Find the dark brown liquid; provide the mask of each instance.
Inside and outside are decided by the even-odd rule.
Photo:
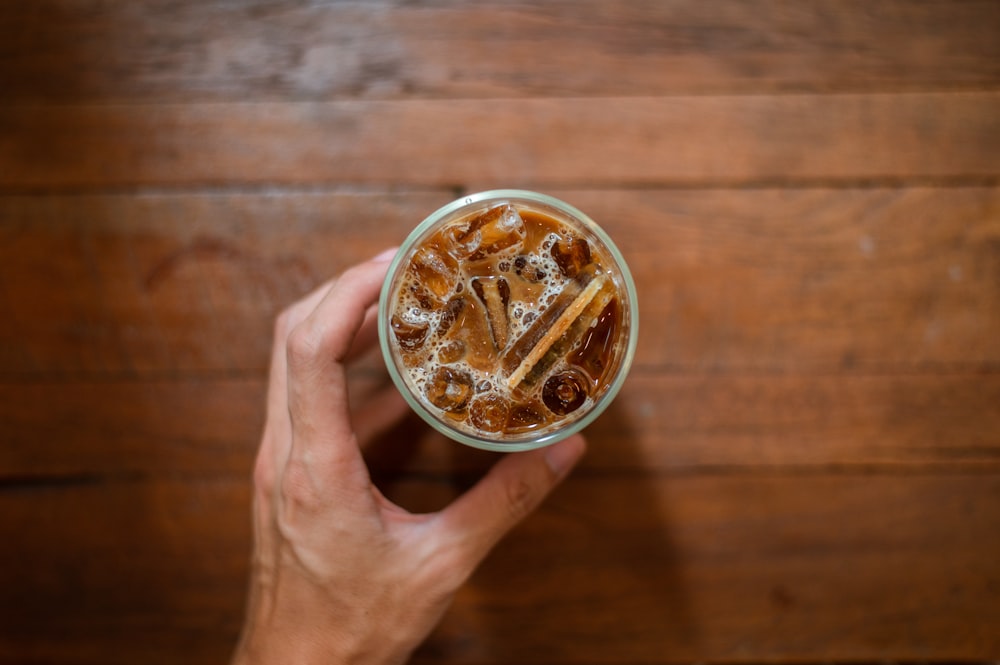
[[[583,369],[591,380],[594,387],[598,386],[604,378],[613,358],[615,342],[617,338],[621,316],[620,308],[617,298],[608,303],[599,316],[595,325],[586,331],[577,350],[567,357],[569,364],[577,366]]]
[[[618,338],[624,326],[616,276],[608,270],[611,264],[603,247],[582,232],[536,211],[497,206],[479,216],[450,223],[429,236],[412,254],[402,282],[397,287],[392,325],[408,381],[430,410],[458,428],[490,439],[528,433],[577,418],[589,410],[605,389],[623,350]]]

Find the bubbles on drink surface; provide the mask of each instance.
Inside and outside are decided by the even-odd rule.
[[[605,252],[579,229],[548,215],[503,203],[478,214],[445,224],[423,240],[409,258],[393,297],[391,327],[409,383],[443,419],[458,428],[483,437],[496,439],[533,432],[586,414],[607,386],[608,374],[619,358],[620,346],[615,343],[621,330],[616,281]]]
[[[534,283],[542,282],[548,275],[541,265],[541,261],[536,257],[521,255],[516,258],[513,263],[513,267],[515,274],[529,282]]]

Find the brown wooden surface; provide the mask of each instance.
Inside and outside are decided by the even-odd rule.
[[[617,241],[637,278],[642,326],[634,370],[619,399],[588,431],[592,449],[572,479],[494,552],[414,659],[420,663],[622,663],[889,660],[992,660],[1000,658],[1000,4],[992,1],[771,1],[389,2],[0,0],[0,496],[0,663],[215,663],[225,661],[240,626],[249,551],[249,470],[259,435],[272,318],[281,307],[338,270],[401,240],[420,219],[465,191],[518,185],[557,195],[593,215]],[[428,434],[410,419],[366,451],[375,477],[386,492],[412,510],[437,509],[496,459]],[[360,392],[382,381],[375,357],[353,373]]]
[[[651,333],[641,335],[637,363],[645,368],[768,371],[861,369],[880,372],[900,366],[925,370],[1000,367],[1000,290],[996,254],[1000,236],[1000,188],[975,186],[944,187],[794,188],[683,190],[545,190],[575,203],[600,220],[630,261]],[[9,220],[0,244],[1,283],[10,325],[5,331],[0,373],[72,372],[115,376],[182,371],[263,371],[268,360],[272,313],[326,276],[403,238],[416,220],[453,197],[450,192],[326,193],[280,191],[266,194],[188,194],[13,196],[0,198],[0,216]]]
[[[987,147],[1000,142],[1000,92],[729,96],[530,99],[219,103],[64,106],[13,106],[0,112],[0,161],[8,188],[39,190],[56,187],[78,190],[105,187],[347,183],[482,187],[505,183],[514,186],[713,184],[726,185],[787,180],[808,181],[918,178],[947,181],[1000,176],[1000,161]],[[400,140],[405,136],[435,136],[434,142]]]
[[[962,89],[996,85],[1000,74],[1000,46],[996,38],[1000,9],[992,0],[917,2],[886,0],[875,5],[865,0],[740,0],[607,3],[601,0],[551,0],[543,3],[370,1],[366,3],[190,0],[131,3],[128,9],[93,1],[35,0],[29,10],[10,0],[0,4],[0,16],[10,29],[5,35],[3,69],[8,97],[19,102],[243,100],[247,99],[325,99],[333,97],[479,97],[673,94],[678,93]]]

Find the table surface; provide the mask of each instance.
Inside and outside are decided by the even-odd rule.
[[[618,400],[588,431],[591,451],[573,477],[496,549],[413,660],[418,663],[656,663],[684,661],[979,660],[1000,657],[1000,5],[992,0],[951,2],[788,0],[322,2],[198,0],[0,2],[0,535],[0,663],[217,663],[226,660],[241,624],[250,545],[249,474],[260,431],[272,320],[283,306],[343,268],[402,240],[418,220],[463,193],[499,187],[533,188],[567,200],[597,219],[617,242],[636,276],[642,323],[635,365]],[[409,420],[367,452],[374,477],[387,494],[414,511],[438,509],[497,459],[443,440]],[[353,371],[360,384],[379,380],[371,361]]]

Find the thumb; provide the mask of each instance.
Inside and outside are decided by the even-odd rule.
[[[459,544],[471,571],[503,536],[535,509],[547,495],[572,469],[585,451],[586,445],[583,437],[577,434],[562,441],[537,450],[509,454],[500,461],[473,487],[440,513],[440,526],[447,532],[446,541]]]

